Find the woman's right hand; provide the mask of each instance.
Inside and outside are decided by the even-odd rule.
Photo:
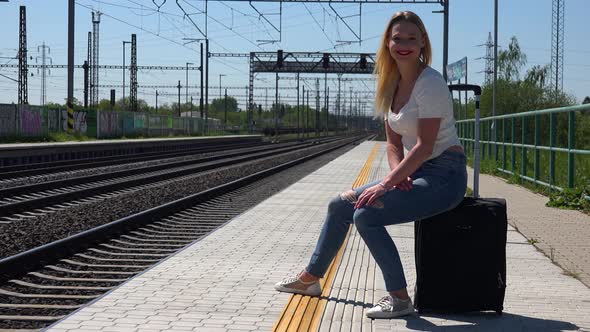
[[[399,183],[392,188],[397,189],[404,191],[410,191],[412,188],[413,184],[412,180],[413,181],[409,176],[408,178]]]

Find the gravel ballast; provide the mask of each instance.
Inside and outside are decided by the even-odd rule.
[[[237,164],[233,166],[168,181],[159,186],[146,188],[90,203],[79,205],[56,212],[0,226],[0,258],[4,258],[81,232],[142,211],[167,203],[224,183],[285,163],[325,149],[341,143],[330,143],[316,146],[303,150],[266,158],[258,161]],[[325,164],[342,153],[343,149],[339,149],[316,159],[323,160]],[[332,159],[326,160],[329,155]]]
[[[169,163],[195,160],[220,154],[220,152],[207,152],[203,153],[198,153],[175,157],[166,158],[151,160],[106,166],[84,169],[75,169],[75,165],[72,170],[62,172],[11,179],[0,180],[0,189],[16,187],[21,186],[68,179],[76,177],[88,176],[100,174],[141,168],[151,166],[155,166]],[[231,150],[227,152],[236,152],[251,148],[239,148],[241,149]]]

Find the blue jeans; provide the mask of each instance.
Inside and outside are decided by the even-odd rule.
[[[399,254],[394,243],[384,226],[404,223],[426,218],[454,208],[461,202],[465,194],[467,184],[466,159],[464,153],[452,151],[446,151],[439,156],[423,163],[419,169],[411,175],[413,186],[410,191],[403,191],[396,189],[389,191],[377,200],[384,204],[375,204],[354,210],[354,203],[346,199],[341,195],[331,200],[328,206],[327,215],[314,252],[305,270],[316,277],[323,277],[333,259],[344,242],[349,226],[353,222],[383,274],[387,291],[391,292],[407,287],[405,276]],[[365,189],[378,183],[378,181],[354,189],[355,197],[359,196]]]

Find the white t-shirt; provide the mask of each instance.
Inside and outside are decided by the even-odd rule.
[[[454,118],[452,97],[448,89],[446,82],[440,73],[430,67],[426,67],[419,76],[415,84],[408,101],[400,110],[398,114],[395,114],[389,109],[387,118],[390,128],[396,133],[402,136],[402,142],[405,150],[409,151],[417,144],[418,118],[441,118],[440,126],[431,156],[427,159],[435,158],[447,149],[454,145],[461,145],[456,131]]]

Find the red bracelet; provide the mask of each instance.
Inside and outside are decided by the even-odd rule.
[[[379,185],[385,189],[386,191],[390,191],[388,189],[383,182],[379,182],[378,185]]]

